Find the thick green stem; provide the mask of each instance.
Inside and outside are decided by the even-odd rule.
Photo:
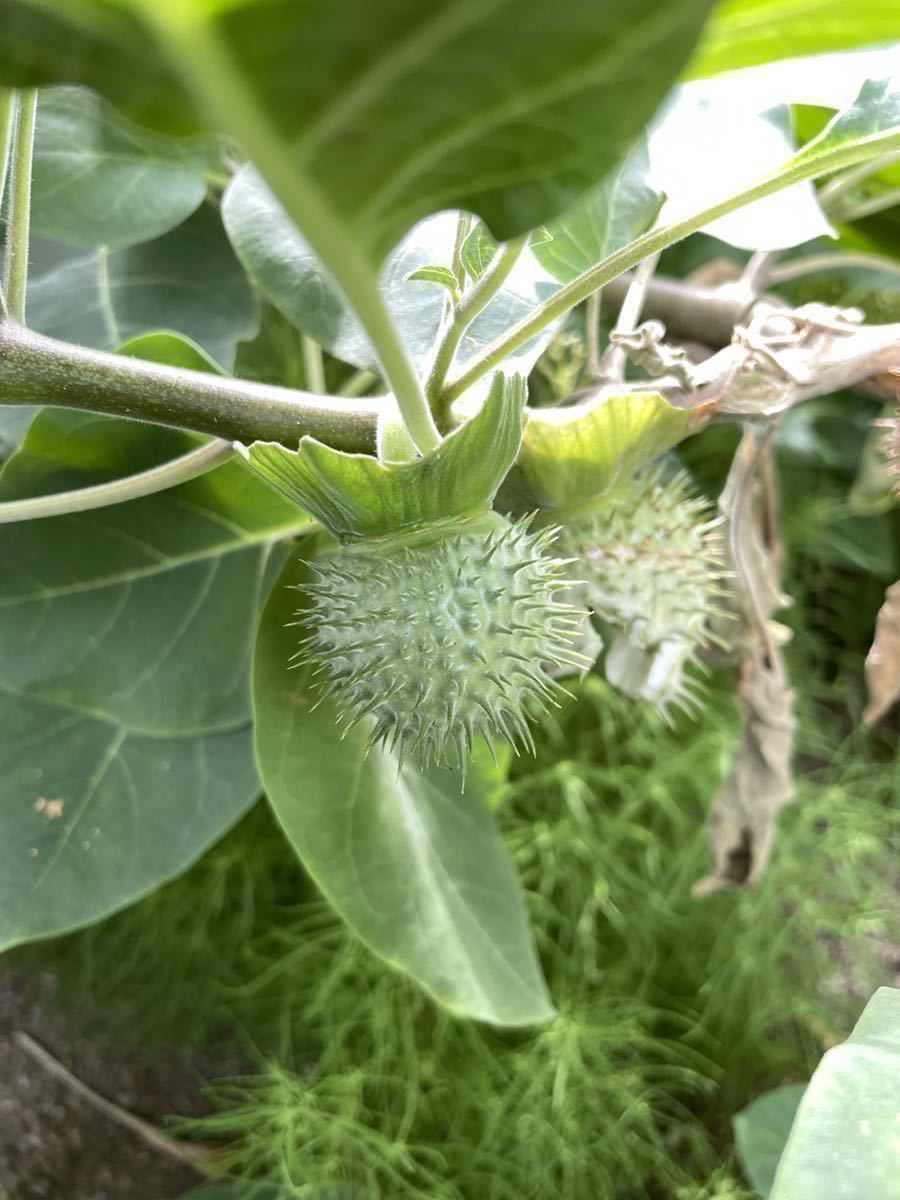
[[[865,142],[846,146],[841,146],[806,157],[802,154],[782,171],[767,177],[743,191],[680,221],[650,231],[600,262],[563,287],[546,302],[520,321],[470,363],[462,373],[443,389],[444,402],[451,402],[547,326],[624,272],[635,267],[643,260],[677,242],[723,216],[792,185],[850,166],[872,157],[872,147]]]
[[[135,5],[155,30],[200,106],[246,149],[289,216],[294,221],[356,313],[378,355],[384,378],[395,396],[404,421],[418,450],[424,454],[437,446],[441,440],[410,357],[380,291],[376,270],[366,254],[355,244],[304,171],[299,168],[290,149],[273,128],[214,27],[195,6],[162,4],[157,0],[134,0]]]
[[[37,106],[37,90],[19,92],[10,159],[10,192],[3,278],[3,295],[7,314],[15,320],[24,323],[30,234],[31,183],[34,135]]]
[[[183,428],[233,441],[274,440],[293,446],[306,434],[343,450],[373,453],[379,399],[353,400],[324,396],[153,363],[58,342],[11,322],[0,323],[0,404],[21,405],[48,404],[132,418]]]

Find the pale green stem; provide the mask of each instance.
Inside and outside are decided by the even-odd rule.
[[[441,412],[441,397],[446,377],[465,331],[495,296],[509,276],[527,242],[527,235],[510,241],[499,248],[479,278],[452,311],[439,342],[426,384],[426,396],[439,413],[439,420],[447,414]]]
[[[13,138],[16,111],[15,94],[11,89],[0,89],[0,211],[2,206],[9,163],[10,151]]]
[[[828,211],[834,220],[846,223],[852,222],[891,208],[900,203],[900,188],[895,188],[876,195],[871,196],[855,204],[849,203],[843,206],[836,206]]]
[[[305,374],[305,383],[307,390],[319,394],[324,394],[326,390],[323,356],[321,347],[315,340],[305,335],[301,335],[301,344]]]
[[[10,154],[10,189],[2,291],[8,315],[14,320],[24,324],[30,232],[31,181],[34,134],[37,105],[37,90],[29,90],[18,93],[17,112]]]
[[[0,524],[50,517],[105,507],[150,495],[196,478],[214,469],[229,459],[234,452],[231,442],[215,440],[166,463],[131,476],[101,484],[49,495],[0,503]]]
[[[386,382],[396,398],[400,413],[418,450],[423,454],[435,448],[441,440],[407,349],[379,290],[377,272],[367,256],[348,234],[307,174],[298,167],[289,147],[271,125],[213,25],[198,13],[200,6],[163,4],[156,0],[132,0],[157,33],[196,100],[221,127],[249,152],[254,162],[291,219],[301,231],[360,320],[378,356]]]
[[[353,398],[361,396],[378,381],[378,376],[372,371],[365,369],[359,369],[339,388],[338,395],[349,398]]]
[[[466,369],[443,389],[445,401],[452,401],[551,323],[568,312],[598,289],[649,256],[668,247],[723,216],[792,185],[857,163],[872,156],[871,146],[864,142],[846,147],[839,146],[810,157],[801,157],[782,171],[767,177],[743,191],[673,224],[653,229],[589,269],[558,291],[546,302],[520,321],[467,365]]]
[[[786,282],[806,275],[828,270],[839,270],[848,268],[869,269],[900,276],[900,264],[890,259],[875,254],[857,253],[826,253],[790,261],[771,269],[767,275],[767,282],[772,283]]]
[[[849,191],[868,178],[900,160],[900,152],[895,151],[866,161],[847,171],[821,188],[818,197],[820,203],[825,211],[831,215],[836,203]]]
[[[587,299],[585,311],[585,332],[588,373],[592,382],[597,382],[602,374],[600,346],[601,293],[598,289]]]

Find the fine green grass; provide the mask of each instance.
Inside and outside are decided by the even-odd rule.
[[[808,1074],[829,1039],[842,1036],[886,969],[877,956],[897,911],[890,847],[897,844],[897,818],[891,807],[900,773],[875,734],[829,735],[827,709],[808,700],[800,749],[810,766],[800,780],[798,803],[784,812],[773,862],[758,890],[693,900],[689,888],[707,866],[705,812],[733,748],[736,721],[723,679],[717,682],[702,718],[673,730],[593,676],[582,684],[577,702],[542,728],[538,758],[518,762],[498,815],[523,877],[558,1018],[549,1028],[506,1034],[450,1018],[353,940],[304,880],[264,808],[258,809],[184,878],[109,922],[56,944],[54,963],[64,969],[66,1003],[88,994],[109,1035],[117,1010],[124,1029],[157,1039],[240,1045],[250,1073],[215,1088],[216,1112],[188,1129],[230,1147],[223,1166],[238,1178],[268,1178],[299,1198],[342,1184],[370,1197],[622,1200],[645,1196],[682,1200],[744,1196],[729,1163],[729,1117],[760,1089]]]

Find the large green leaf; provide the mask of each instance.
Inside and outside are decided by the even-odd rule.
[[[123,118],[103,98],[83,88],[66,87],[50,89],[41,94],[35,140],[32,205],[33,230],[46,237],[83,246],[119,248],[151,240],[180,225],[200,205],[206,194],[205,164],[212,156],[208,147],[189,146],[144,130]]]
[[[298,591],[312,577],[308,566],[292,558],[275,585],[262,618],[254,665],[257,757],[264,786],[280,822],[308,870],[331,903],[366,944],[389,963],[408,973],[437,999],[460,1014],[503,1025],[527,1025],[547,1020],[554,1014],[540,973],[517,878],[489,814],[483,779],[475,772],[461,796],[458,775],[437,768],[423,776],[375,747],[367,751],[367,730],[358,727],[342,739],[333,705],[319,704],[308,671],[290,669],[302,631],[295,627]]]
[[[247,165],[237,174],[224,195],[222,212],[225,226],[241,261],[258,282],[263,292],[296,327],[310,335],[337,357],[359,367],[378,370],[378,359],[362,327],[328,279],[320,262],[253,167]],[[386,258],[380,273],[380,285],[385,301],[417,365],[422,369],[433,349],[445,309],[445,290],[431,283],[409,277],[425,266],[449,267],[457,228],[457,215],[449,212],[435,215],[417,225]],[[555,286],[529,249],[524,250],[504,286],[467,330],[455,360],[460,364],[485,347],[545,299]],[[550,330],[521,349],[507,364],[509,369],[527,373],[552,334]]]
[[[745,1174],[758,1195],[765,1200],[770,1194],[778,1164],[786,1143],[799,1104],[805,1090],[806,1084],[787,1084],[764,1093],[733,1117],[736,1150]]]
[[[199,0],[184,0],[178,5],[158,5],[153,17],[161,27],[176,21],[183,34],[192,21],[213,20],[271,122],[290,143],[296,160],[359,240],[382,254],[421,218],[440,209],[460,207],[481,213],[497,236],[504,240],[548,220],[604,175],[629,148],[687,59],[709,7],[708,0],[633,0],[628,6],[581,0],[465,0],[385,0],[374,10],[368,0],[335,0],[327,5],[278,0],[211,5]],[[0,0],[0,20],[14,32],[0,47],[0,80],[89,83],[145,119],[184,126],[185,103],[122,5]],[[205,62],[199,53],[190,69],[201,73]]]
[[[534,255],[560,282],[568,282],[610,254],[626,245],[648,229],[658,215],[664,196],[649,182],[650,165],[646,142],[642,142],[621,165],[598,186],[590,191],[568,212],[548,226],[550,239],[535,246]]]
[[[715,8],[690,69],[692,74],[704,75],[801,55],[817,55],[826,52],[893,41],[899,37],[896,0],[860,0],[851,4],[844,0],[806,0],[802,3],[787,3],[783,0],[725,0]]]
[[[140,897],[187,868],[246,811],[259,794],[253,763],[251,733],[248,727],[207,735],[145,736],[123,723],[93,716],[76,704],[45,703],[0,686],[0,726],[4,733],[0,759],[0,950],[28,941],[52,936],[98,920]]]
[[[880,988],[871,999],[847,1041],[827,1051],[806,1089],[777,1171],[770,1200],[898,1200],[900,1196],[900,1139],[897,1132],[900,1109],[900,990]]]
[[[204,205],[180,227],[158,239],[119,250],[101,249],[65,263],[29,283],[27,306],[28,324],[40,332],[93,348],[112,350],[128,339],[163,328],[188,336],[225,368],[232,366],[238,341],[254,336],[259,318],[257,301],[224,233],[218,211],[211,205]]]
[[[170,491],[94,512],[0,526],[0,725],[4,731],[0,792],[0,947],[76,927],[120,907],[182,870],[250,804],[258,792],[250,741],[249,660],[258,608],[269,571],[278,567],[270,539],[296,524],[297,513],[251,475],[238,461]],[[158,427],[45,408],[0,479],[0,500],[93,484],[159,463],[197,444],[185,435]]]

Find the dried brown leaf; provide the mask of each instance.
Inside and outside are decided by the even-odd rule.
[[[900,579],[888,588],[876,621],[875,636],[865,664],[869,700],[863,715],[864,721],[870,725],[879,720],[900,697]]]
[[[796,723],[794,715],[794,692],[787,684],[782,662],[770,663],[761,651],[744,660],[739,696],[743,719],[743,728],[730,773],[713,802],[710,820],[710,841],[714,869],[694,886],[693,895],[702,896],[728,887],[751,886],[757,881],[771,857],[778,811],[794,798],[792,760]]]

